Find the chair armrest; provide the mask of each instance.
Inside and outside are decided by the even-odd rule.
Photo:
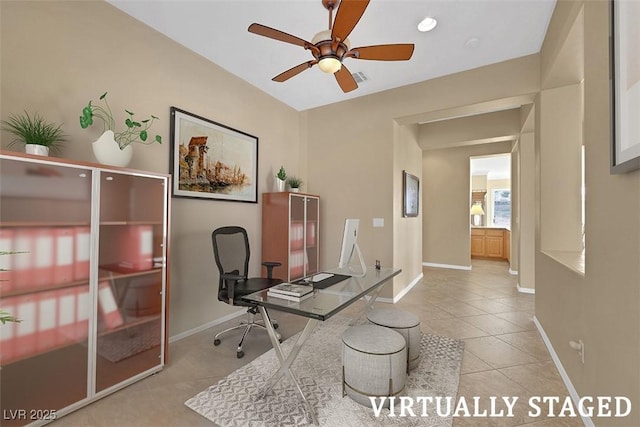
[[[233,306],[234,296],[235,298],[234,291],[234,286],[237,281],[245,279],[245,277],[234,273],[225,273],[220,276],[227,284],[227,292],[229,299],[229,304]]]
[[[261,264],[267,268],[267,277],[268,279],[272,279],[273,273],[272,275],[274,267],[280,266],[283,264],[279,262],[272,262],[266,261],[268,262],[264,262]]]

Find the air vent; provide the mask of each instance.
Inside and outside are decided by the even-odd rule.
[[[356,73],[352,73],[352,75],[356,82],[359,83],[365,82],[369,80],[369,77],[362,72],[354,72]]]

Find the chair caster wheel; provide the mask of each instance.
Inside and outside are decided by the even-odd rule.
[[[238,359],[242,358],[244,356],[244,352],[242,351],[238,351],[236,356],[237,356]]]
[[[283,342],[282,338],[278,338],[278,342],[281,343]]]
[[[221,340],[219,339],[214,339],[214,343],[213,341],[214,346],[218,346],[221,342]]]
[[[279,327],[279,324],[275,322],[273,322],[273,327],[276,331]]]

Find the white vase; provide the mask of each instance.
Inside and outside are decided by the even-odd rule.
[[[276,189],[278,192],[282,192],[285,191],[285,187],[286,181],[276,177]]]
[[[112,166],[125,167],[129,164],[132,158],[133,150],[131,144],[121,150],[118,144],[115,140],[113,131],[107,129],[92,145],[94,154],[99,163]]]
[[[290,188],[291,192],[297,193],[299,192],[299,188],[298,187],[292,188],[294,187]]]
[[[25,153],[30,154],[32,154],[44,156],[48,156],[49,152],[49,147],[43,145],[35,144],[25,144]]]

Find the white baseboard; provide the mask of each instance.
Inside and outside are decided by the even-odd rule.
[[[535,294],[535,288],[529,288],[521,287],[519,283],[518,282],[517,287],[518,292],[522,293],[531,294]]]
[[[516,270],[512,270],[510,267],[509,269],[509,273],[512,275],[518,275],[518,271]]]
[[[576,407],[578,407],[578,403],[580,398],[561,362],[542,326],[534,315],[533,321],[541,336],[545,345],[547,348],[558,371]],[[589,416],[581,416],[583,422],[586,427],[595,427],[595,425]]]
[[[390,303],[394,304],[401,300],[424,276],[421,272],[414,280],[397,295],[392,298],[394,299],[388,298],[377,298],[376,301],[386,303]]]
[[[466,266],[456,265],[444,264],[425,262],[422,263],[423,266],[438,268],[452,269],[461,270],[471,270],[473,266]]]
[[[169,338],[169,343],[172,343],[187,337],[203,331],[209,328],[213,327],[240,316],[246,313],[246,308],[241,310],[234,312],[210,322],[189,330],[170,337]]]

